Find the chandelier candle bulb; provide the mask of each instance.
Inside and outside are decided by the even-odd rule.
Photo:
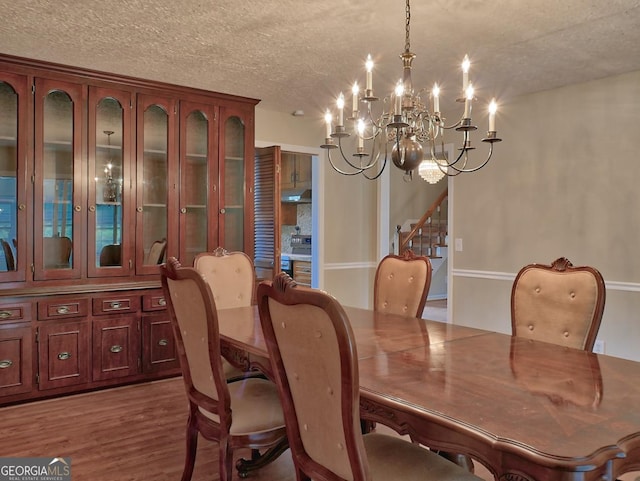
[[[359,105],[358,101],[359,89],[357,82],[355,82],[352,88],[352,106],[353,118],[357,118],[358,109]]]
[[[497,109],[497,105],[494,98],[491,102],[489,105],[489,132],[494,132],[496,131],[495,124],[495,116]]]
[[[472,84],[469,84],[466,89],[465,92],[465,105],[464,116],[465,120],[470,118],[471,106],[471,102],[473,98],[474,94],[474,90]]]
[[[338,116],[338,126],[344,126],[344,96],[342,92],[341,92],[337,100]]]
[[[440,113],[439,94],[440,90],[436,82],[432,91],[433,98],[433,102],[434,108],[433,106],[434,113]]]
[[[402,113],[402,100],[404,92],[404,87],[401,81],[399,81],[396,86],[395,91],[395,115],[401,115]]]
[[[364,149],[364,135],[365,125],[363,120],[362,119],[358,119],[357,129],[358,133],[358,151],[363,153]]]
[[[367,93],[371,93],[369,92],[372,91],[372,76],[373,62],[371,58],[371,55],[369,54],[365,63],[366,71],[366,87]]]
[[[327,110],[324,117],[326,125],[326,138],[329,139],[331,138],[332,128],[332,117],[331,113]]]
[[[463,92],[466,92],[469,82],[469,77],[470,61],[468,55],[465,55],[465,56],[462,63],[463,79],[463,86],[462,88]]]

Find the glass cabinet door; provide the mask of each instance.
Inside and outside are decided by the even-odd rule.
[[[221,201],[220,214],[220,233],[221,243],[228,251],[241,250],[253,258],[253,245],[252,210],[251,205],[245,203],[245,198],[252,198],[253,184],[253,153],[249,151],[248,139],[253,139],[253,132],[247,132],[248,126],[245,118],[240,114],[222,109],[221,121],[223,126],[222,136],[224,140],[222,143],[220,176],[223,180],[220,196]]]
[[[175,101],[141,96],[138,103],[137,207],[136,274],[158,274],[158,265],[166,260],[168,247],[176,244],[177,215],[168,216],[172,209],[171,201],[175,203],[176,168],[175,163]]]
[[[34,255],[35,279],[59,279],[80,277],[79,256],[74,256],[74,247],[80,245],[82,241],[81,214],[81,164],[82,102],[82,86],[43,79],[36,79],[35,132],[35,153],[36,157],[35,186],[35,211],[36,219],[34,223],[35,250]]]
[[[27,82],[25,77],[10,74],[0,73],[0,143],[0,281],[25,281],[26,265],[26,209],[25,158]]]
[[[88,276],[107,276],[128,275],[130,267],[130,242],[133,232],[130,228],[129,215],[129,159],[131,132],[131,93],[91,87],[89,93],[89,135],[88,242]]]
[[[217,202],[213,204],[217,187],[217,178],[211,178],[212,171],[217,173],[216,150],[216,138],[214,126],[214,111],[212,106],[199,106],[182,101],[180,106],[181,116],[181,148],[180,231],[180,249],[179,260],[184,265],[191,266],[196,255],[216,248],[209,239],[217,239],[217,222],[211,220],[211,211],[217,212]]]

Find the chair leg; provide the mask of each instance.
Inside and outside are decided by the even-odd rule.
[[[232,471],[233,463],[233,450],[229,448],[228,443],[224,440],[219,440],[219,477],[220,481],[232,481],[233,469]]]
[[[186,448],[185,463],[182,476],[181,481],[191,481],[194,468],[196,454],[198,441],[198,431],[194,424],[195,422],[194,418],[190,415],[187,426],[186,439]]]
[[[283,452],[287,450],[289,446],[287,438],[284,438],[274,446],[270,448],[262,454],[257,450],[253,448],[252,453],[251,460],[247,460],[243,458],[239,459],[236,463],[236,468],[240,478],[246,478],[251,470],[253,471],[265,466],[279,457]]]

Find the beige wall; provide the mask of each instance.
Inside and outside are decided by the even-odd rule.
[[[640,271],[636,253],[640,237],[638,179],[640,172],[637,151],[637,132],[640,108],[640,71],[623,75],[521,97],[502,105],[497,127],[504,141],[497,146],[495,157],[487,167],[478,173],[457,177],[454,181],[454,237],[463,239],[464,252],[456,252],[453,265],[453,310],[455,322],[508,332],[510,328],[508,306],[511,282],[519,268],[530,262],[550,262],[561,256],[567,257],[576,265],[592,265],[601,271],[607,285],[607,300],[599,338],[605,341],[608,354],[640,360],[640,311],[636,308],[640,300]]]

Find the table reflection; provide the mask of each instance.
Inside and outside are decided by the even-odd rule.
[[[601,403],[603,391],[603,385],[599,361],[597,355],[587,351],[565,348],[558,354],[558,347],[548,343],[526,340],[515,337],[511,340],[510,362],[512,373],[519,384],[535,395],[545,396],[553,405],[573,405],[583,407],[597,407]],[[554,356],[550,355],[553,350]]]

